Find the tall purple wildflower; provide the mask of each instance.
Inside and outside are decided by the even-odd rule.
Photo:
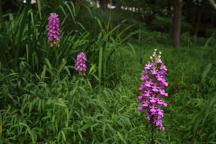
[[[51,43],[50,44],[52,48],[53,44],[56,44],[57,41],[60,42],[59,35],[59,26],[60,22],[58,16],[58,14],[54,13],[50,13],[50,15],[48,19],[49,23],[48,21],[48,27],[49,31],[48,34],[48,38]]]
[[[164,126],[163,126],[161,118],[164,117],[163,111],[161,108],[162,105],[166,107],[167,103],[159,96],[168,96],[168,93],[165,92],[165,87],[169,86],[168,85],[168,81],[167,83],[165,79],[167,69],[160,58],[162,53],[160,51],[157,57],[156,51],[157,53],[157,49],[155,49],[152,56],[150,57],[151,61],[152,62],[148,61],[144,69],[141,73],[142,75],[140,79],[141,81],[142,79],[141,85],[139,89],[141,91],[141,95],[137,97],[142,103],[138,108],[140,111],[144,109],[147,109],[146,119],[152,121],[154,125],[158,127],[161,130],[165,130]]]
[[[86,67],[86,63],[87,59],[84,53],[82,52],[77,55],[76,63],[75,67],[76,65],[76,70],[80,72],[83,72],[83,75],[85,75]]]

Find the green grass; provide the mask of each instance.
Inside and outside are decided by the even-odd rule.
[[[94,8],[75,8],[72,3],[65,5],[59,6],[61,25],[61,44],[59,49],[54,49],[49,47],[46,28],[48,13],[39,4],[40,12],[36,13],[26,8],[15,15],[7,13],[3,17],[4,21],[0,25],[4,29],[0,29],[1,52],[0,63],[0,143],[59,143],[110,143],[145,144],[151,142],[151,129],[150,122],[145,119],[145,111],[138,111],[137,107],[140,103],[137,99],[140,74],[149,58],[155,48],[162,51],[162,59],[168,69],[168,79],[169,84],[167,91],[170,95],[164,99],[169,104],[165,109],[165,115],[163,121],[166,131],[155,131],[155,143],[164,144],[216,143],[216,118],[216,80],[215,39],[194,39],[186,34],[181,35],[183,44],[178,50],[171,47],[168,34],[157,32],[150,32],[144,29],[138,29],[125,21],[122,21],[111,28],[107,28],[106,22],[96,15]],[[85,77],[80,77],[74,69],[76,54],[83,50],[87,56],[87,72]],[[84,12],[89,11],[89,23],[83,23],[79,15]],[[93,28],[89,29],[88,25],[95,23]]]

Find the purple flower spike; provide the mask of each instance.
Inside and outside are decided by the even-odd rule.
[[[86,64],[85,64],[87,60],[87,59],[84,53],[82,52],[77,55],[76,63],[75,67],[76,65],[76,70],[82,72],[84,73],[82,74],[85,74],[86,68]]]
[[[48,38],[52,45],[54,43],[55,45],[56,41],[60,42],[59,35],[59,26],[60,22],[58,16],[58,14],[54,13],[50,13],[50,15],[48,19],[48,30],[49,28],[48,34]]]
[[[168,82],[166,82],[165,78],[167,74],[166,72],[167,70],[166,66],[165,66],[160,58],[162,53],[156,54],[157,50],[155,49],[152,56],[150,57],[151,61],[152,62],[148,61],[144,69],[141,73],[142,75],[140,79],[142,81],[139,89],[141,92],[140,96],[138,98],[142,103],[138,108],[140,111],[144,109],[147,109],[146,119],[148,120],[152,120],[153,124],[159,128],[157,129],[164,130],[165,130],[164,126],[163,126],[161,118],[165,117],[164,116],[163,112],[164,112],[161,108],[161,106],[167,106],[167,103],[163,100],[164,99],[159,97],[164,96],[168,96],[168,93],[165,92],[165,87],[169,86],[168,85]]]

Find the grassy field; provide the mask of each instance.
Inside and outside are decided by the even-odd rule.
[[[167,80],[169,85],[166,90],[170,95],[164,98],[168,105],[165,109],[163,121],[166,131],[155,131],[155,143],[166,144],[216,143],[216,61],[215,57],[216,51],[216,40],[212,37],[207,39],[203,38],[194,39],[191,35],[182,34],[182,46],[176,49],[172,47],[168,34],[148,31],[127,23],[126,21],[116,25],[113,21],[112,28],[107,28],[104,21],[97,17],[94,10],[89,9],[89,23],[83,23],[79,16],[78,10],[74,8],[72,3],[59,7],[61,38],[60,48],[49,47],[47,36],[47,19],[50,13],[35,13],[27,8],[14,15],[8,13],[1,16],[4,20],[0,25],[0,49],[1,53],[0,64],[0,143],[14,144],[43,143],[52,144],[69,143],[104,143],[147,144],[151,142],[151,123],[145,119],[145,111],[140,111],[136,108],[141,104],[138,100],[138,93],[140,73],[144,68],[152,53],[155,48],[162,51],[162,59],[168,70]],[[76,55],[81,51],[85,52],[87,57],[87,69],[86,76],[80,76],[75,70],[75,63]],[[95,28],[87,29],[92,24]]]

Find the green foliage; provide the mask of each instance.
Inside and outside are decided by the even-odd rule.
[[[206,30],[206,34],[207,36],[211,36],[215,37],[216,35],[216,29],[214,28],[209,28],[207,29]]]
[[[171,31],[172,22],[170,18],[164,17],[156,16],[154,20],[152,22],[151,28],[157,31],[164,31],[164,30],[168,32]]]
[[[191,37],[190,33],[183,33],[182,37],[183,45],[178,49],[174,49],[170,46],[169,34],[160,32],[146,30],[145,25],[123,13],[118,15],[119,10],[111,14],[107,11],[100,15],[99,10],[85,5],[76,6],[70,2],[58,5],[54,8],[60,16],[61,26],[60,47],[50,47],[47,38],[47,18],[52,8],[48,9],[41,0],[37,5],[38,13],[27,7],[15,14],[5,12],[0,19],[4,19],[0,25],[0,41],[1,45],[0,68],[0,143],[120,143],[134,144],[139,143],[149,143],[151,136],[149,123],[144,118],[145,112],[136,110],[139,103],[137,99],[140,73],[155,47],[162,51],[162,59],[168,69],[168,78],[169,86],[167,90],[170,96],[164,99],[169,104],[165,111],[164,123],[166,128],[165,132],[155,131],[155,143],[214,143],[216,138],[215,128],[216,103],[215,99],[216,93],[216,75],[215,44],[216,40],[212,37],[208,39]],[[85,77],[80,77],[74,69],[76,54],[83,51],[87,54],[87,71]],[[162,23],[167,24],[168,19],[156,18]]]

